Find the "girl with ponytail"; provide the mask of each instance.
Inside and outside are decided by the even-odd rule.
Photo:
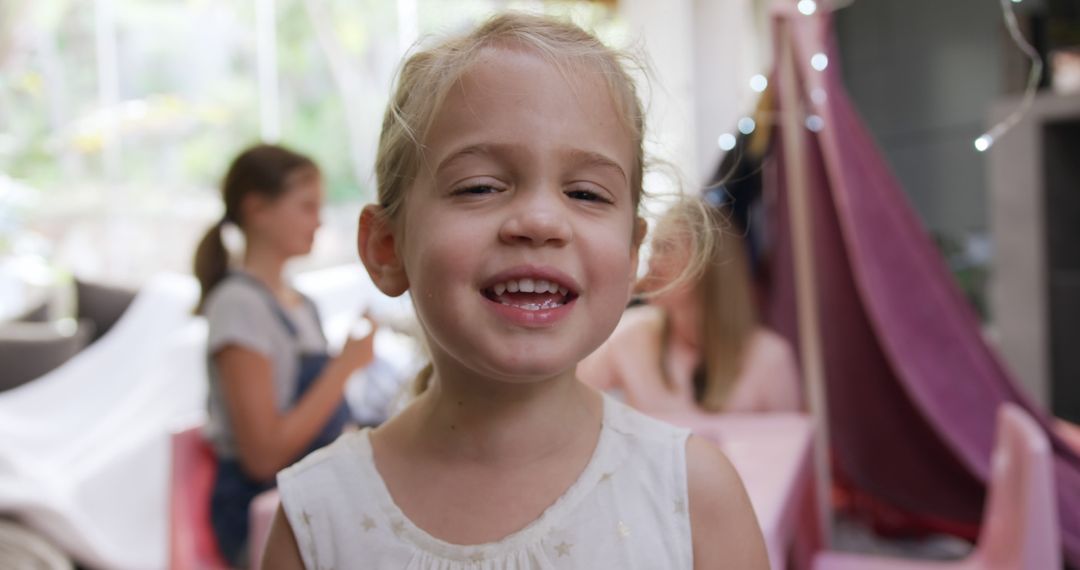
[[[212,496],[212,522],[222,554],[233,563],[242,563],[247,535],[249,502],[258,494],[274,486],[274,474],[307,453],[334,440],[350,416],[344,400],[344,385],[353,372],[373,361],[372,333],[361,339],[349,339],[337,357],[330,357],[317,312],[312,302],[290,286],[283,274],[287,260],[310,253],[318,226],[323,193],[320,171],[311,159],[280,146],[259,145],[243,151],[230,165],[222,186],[224,217],[210,228],[196,250],[193,269],[202,289],[197,311],[208,320],[209,419],[205,430],[220,463]],[[244,249],[234,267],[221,234],[226,223],[236,226],[244,236]]]

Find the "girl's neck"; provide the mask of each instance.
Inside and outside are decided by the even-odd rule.
[[[287,290],[283,276],[284,265],[288,258],[270,249],[250,244],[243,254],[242,269],[262,283],[279,298],[286,296]]]
[[[458,461],[463,460],[495,466],[515,466],[534,461],[566,448],[580,437],[596,438],[603,414],[602,397],[577,381],[572,370],[551,379],[526,383],[513,383],[496,380],[479,380],[472,374],[455,374],[444,370],[435,376],[427,391],[420,396],[414,407],[414,435],[431,453]]]

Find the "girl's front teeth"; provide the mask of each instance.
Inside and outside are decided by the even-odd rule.
[[[561,287],[556,283],[540,279],[536,280],[529,278],[522,278],[524,279],[513,280],[502,283],[496,284],[493,289],[496,295],[501,295],[506,292],[515,293],[519,292],[526,293],[557,293],[565,296],[570,292],[566,287]]]

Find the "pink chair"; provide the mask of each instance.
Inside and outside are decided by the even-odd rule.
[[[1079,425],[1057,418],[1054,423],[1055,429],[1060,438],[1066,442],[1073,450],[1076,454],[1080,455],[1080,425]]]
[[[169,551],[169,569],[174,570],[216,570],[231,568],[219,551],[210,521],[210,499],[217,467],[216,459],[210,446],[202,437],[201,427],[193,427],[171,435],[172,459],[170,494]]]
[[[977,569],[1008,570],[1057,570],[1062,568],[1061,550],[1050,445],[1041,428],[1023,409],[1014,404],[1006,403],[999,410],[996,442],[992,460],[992,468],[982,526],[976,548],[968,558],[955,562],[900,560],[833,552],[819,554],[814,561],[814,570],[920,570],[924,569],[959,570]]]

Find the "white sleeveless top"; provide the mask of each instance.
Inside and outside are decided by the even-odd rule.
[[[360,568],[418,570],[490,570],[595,569],[600,568],[686,570],[693,568],[685,451],[689,431],[659,422],[605,396],[602,428],[594,454],[576,482],[534,522],[499,541],[477,545],[456,545],[437,539],[413,524],[396,505],[374,465],[368,429],[342,435],[338,440],[278,474],[278,485],[283,505],[307,570]]]

